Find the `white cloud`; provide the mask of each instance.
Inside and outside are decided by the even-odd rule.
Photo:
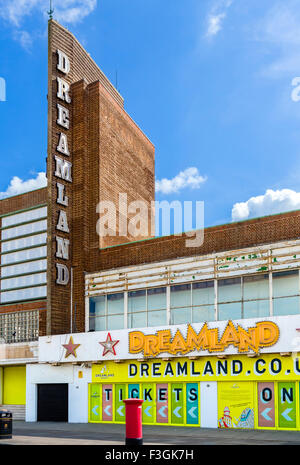
[[[220,13],[222,14],[214,15],[210,15],[208,19],[208,25],[207,32],[207,36],[212,36],[217,34],[220,30],[222,26],[222,20],[226,17],[225,13]]]
[[[49,10],[49,0],[0,0],[0,18],[1,18],[13,27],[13,35],[15,39],[19,41],[22,46],[27,50],[31,44],[33,33],[32,29],[30,30],[30,34],[24,30],[23,24],[26,18],[35,14],[38,14],[46,18]],[[80,22],[87,16],[94,11],[97,5],[97,0],[53,0],[54,13],[53,18],[63,24],[75,24]]]
[[[207,27],[206,36],[210,38],[218,34],[218,33],[222,28],[224,19],[226,18],[228,8],[232,5],[233,0],[220,0],[215,3],[211,9],[207,19]]]
[[[191,167],[181,172],[173,178],[171,179],[164,178],[160,180],[156,180],[155,184],[155,188],[156,192],[160,192],[164,194],[169,194],[176,193],[186,188],[198,189],[206,181],[206,177],[200,176],[198,169],[194,167]]]
[[[12,178],[8,187],[5,192],[0,192],[0,199],[4,199],[4,198],[17,195],[34,190],[48,186],[47,185],[47,180],[45,172],[39,172],[36,177],[37,178],[32,178],[28,180],[24,181],[16,175]]]
[[[232,221],[239,221],[247,219],[280,213],[300,209],[300,193],[289,189],[276,190],[268,189],[264,195],[255,196],[244,202],[236,203],[232,209]]]
[[[266,13],[264,17],[257,22],[254,28],[254,38],[263,44],[262,50],[266,52],[268,56],[275,56],[263,69],[262,74],[268,77],[280,77],[292,73],[299,73],[300,50],[300,17],[299,2],[294,0],[285,0],[284,2],[278,1],[273,3]]]
[[[15,40],[17,40],[25,50],[29,51],[31,47],[32,43],[32,38],[28,32],[23,30],[18,30],[14,31],[14,36]]]
[[[0,0],[0,17],[1,17],[15,26],[19,27],[26,16],[29,16],[35,13],[40,13],[46,16],[49,9],[49,0]],[[53,3],[54,13],[53,18],[64,23],[75,23],[79,22],[92,12],[97,7],[97,0],[66,0],[62,1],[54,0]]]

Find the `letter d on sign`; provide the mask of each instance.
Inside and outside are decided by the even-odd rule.
[[[65,74],[68,74],[70,70],[70,63],[69,59],[66,54],[59,50],[57,50],[58,59],[57,68],[59,70]]]
[[[129,333],[129,352],[134,354],[142,351],[144,347],[144,343],[145,337],[143,333],[138,331],[134,331],[134,332]]]
[[[56,265],[57,271],[57,278],[56,283],[62,285],[67,285],[69,281],[69,271],[66,265],[57,263]]]

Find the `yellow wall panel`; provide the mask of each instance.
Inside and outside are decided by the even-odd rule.
[[[5,367],[4,370],[3,393],[3,404],[12,405],[25,405],[26,401],[26,366],[19,366],[17,367]]]

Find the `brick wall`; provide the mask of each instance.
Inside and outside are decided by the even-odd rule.
[[[48,246],[47,333],[52,334],[84,330],[84,273],[88,265],[91,248],[97,248],[123,242],[128,242],[129,236],[110,238],[100,238],[96,233],[96,224],[99,216],[96,211],[97,204],[101,201],[110,200],[117,206],[119,193],[127,193],[129,203],[133,200],[145,200],[149,205],[154,198],[154,148],[152,144],[124,110],[122,98],[71,33],[54,21],[49,21],[48,134],[48,157],[47,166],[48,188]],[[66,209],[56,203],[57,195],[54,154],[56,154],[59,133],[63,131],[57,124],[57,102],[70,109],[70,128],[66,131],[70,153],[66,160],[72,163],[72,184],[60,179],[70,202]],[[70,260],[63,262],[68,266],[72,278],[66,286],[58,285],[56,281],[56,248],[57,222],[59,211],[64,209],[66,211],[70,233],[59,232],[59,236],[70,239]],[[63,78],[71,87],[71,103],[67,105],[57,99],[57,77]],[[57,68],[57,48],[66,54],[70,61],[70,73],[63,75]]]
[[[39,336],[46,336],[46,320],[47,306],[47,302],[45,298],[44,300],[28,302],[9,305],[4,305],[0,306],[0,314],[9,313],[21,312],[35,310],[39,310]]]
[[[189,248],[185,246],[186,239],[191,239],[183,235],[180,237],[171,236],[163,237],[101,250],[94,249],[90,256],[89,267],[88,271],[91,272],[118,267],[147,263],[196,255],[203,255],[215,252],[220,252],[243,248],[286,240],[299,239],[300,235],[300,210],[297,211],[255,219],[225,225],[206,228],[204,232],[204,242],[201,247],[193,248]]]
[[[46,204],[47,200],[47,187],[40,189],[22,194],[4,199],[0,200],[0,215],[2,215],[33,207],[42,204]]]

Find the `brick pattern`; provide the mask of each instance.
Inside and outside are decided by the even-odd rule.
[[[0,307],[0,314],[20,312],[34,310],[39,310],[39,336],[46,336],[46,322],[47,306],[47,302],[45,298],[44,300],[28,302],[8,305],[4,305]]]
[[[127,193],[129,202],[133,200],[145,200],[149,204],[154,198],[154,148],[152,144],[124,110],[122,98],[71,33],[52,20],[49,24],[48,91],[48,149],[47,169],[48,185],[48,243],[47,334],[57,334],[72,331],[84,331],[84,273],[88,267],[91,248],[97,248],[129,241],[127,236],[100,240],[96,232],[96,225],[98,218],[96,207],[100,200],[109,200],[118,204],[119,192]],[[62,207],[55,202],[57,198],[54,157],[60,132],[67,133],[70,156],[67,160],[72,163],[72,184],[59,180],[64,186],[70,203],[66,209],[70,234],[59,232],[59,236],[70,239],[70,261],[64,262],[72,272],[73,293],[71,297],[71,279],[67,286],[56,285],[55,255],[56,251],[56,227],[59,211]],[[71,105],[65,105],[70,111],[70,130],[64,131],[57,124],[57,103],[64,104],[57,99],[57,76],[61,77],[71,85]],[[70,60],[71,70],[67,76],[57,71],[57,48],[65,53]],[[71,311],[74,316],[71,323]]]
[[[21,210],[33,207],[39,205],[46,204],[47,200],[47,187],[40,189],[22,194],[4,199],[0,200],[0,215],[11,213]]]
[[[204,229],[204,242],[201,247],[193,248],[186,248],[185,243],[186,239],[191,239],[183,235],[180,237],[170,236],[152,239],[136,243],[122,245],[118,247],[99,250],[94,249],[90,257],[89,268],[87,271],[92,272],[119,267],[155,262],[170,259],[221,252],[288,240],[299,239],[300,235],[300,210],[266,217],[246,221],[208,228]]]
[[[91,250],[124,242],[128,242],[131,238],[118,236],[101,238],[97,235],[96,226],[98,219],[96,208],[98,201],[112,201],[118,208],[119,193],[127,193],[128,203],[134,200],[144,200],[149,207],[154,197],[154,147],[123,109],[112,101],[110,96],[99,82],[87,85],[83,80],[72,85],[73,111],[73,137],[72,141],[73,153],[73,191],[72,226],[71,230],[72,240],[73,291],[74,315],[76,306],[76,321],[74,321],[73,330],[84,331],[85,320],[84,297],[84,272],[88,269],[89,265]]]

